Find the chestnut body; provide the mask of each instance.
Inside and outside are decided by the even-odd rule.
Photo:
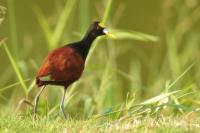
[[[64,46],[64,47],[59,48],[49,53],[47,57],[45,59],[37,74],[36,79],[36,83],[38,86],[49,85],[47,84],[53,85],[57,85],[64,86],[65,88],[75,81],[79,79],[84,69],[84,60],[78,52],[77,50],[72,47],[68,46]]]

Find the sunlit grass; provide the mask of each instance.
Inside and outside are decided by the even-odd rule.
[[[144,119],[138,118],[132,119],[132,121],[115,122],[113,123],[112,121],[108,120],[97,120],[93,119],[87,120],[75,120],[63,121],[62,119],[58,118],[54,119],[50,118],[42,118],[38,121],[34,121],[30,116],[11,116],[3,117],[0,121],[1,126],[0,129],[1,132],[37,132],[39,131],[43,133],[44,132],[88,132],[86,133],[100,132],[147,132],[145,131],[152,132],[198,132],[199,126],[199,119],[195,118],[193,122],[191,122],[187,115],[182,118],[172,117],[170,117],[157,119],[149,117],[145,117]]]

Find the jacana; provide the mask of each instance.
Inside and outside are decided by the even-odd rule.
[[[111,35],[107,30],[103,24],[97,21],[91,24],[89,28],[84,37],[80,41],[72,43],[70,43],[54,50],[47,55],[38,71],[36,78],[36,84],[38,87],[42,87],[35,97],[34,106],[34,115],[36,115],[39,98],[41,94],[47,85],[50,85],[63,86],[64,88],[62,99],[60,104],[60,108],[65,118],[67,118],[67,117],[64,110],[64,106],[65,94],[68,87],[70,85],[79,79],[84,69],[86,59],[91,46],[93,42],[97,37],[105,35]]]

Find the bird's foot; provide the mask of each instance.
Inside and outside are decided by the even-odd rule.
[[[68,120],[69,118],[69,114],[61,110],[61,112],[60,112],[62,116],[62,118],[63,116],[65,120]]]
[[[37,114],[33,114],[33,119],[34,121],[39,120],[39,116]]]

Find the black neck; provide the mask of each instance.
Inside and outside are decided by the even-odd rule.
[[[81,41],[85,47],[89,50],[90,47],[92,43],[96,38],[96,36],[90,32],[88,32],[83,38]]]
[[[91,46],[91,45],[96,38],[97,37],[90,32],[88,32],[83,38],[81,41],[75,44],[70,45],[77,50],[80,55],[81,55],[84,60],[85,60],[88,54],[89,50]]]

